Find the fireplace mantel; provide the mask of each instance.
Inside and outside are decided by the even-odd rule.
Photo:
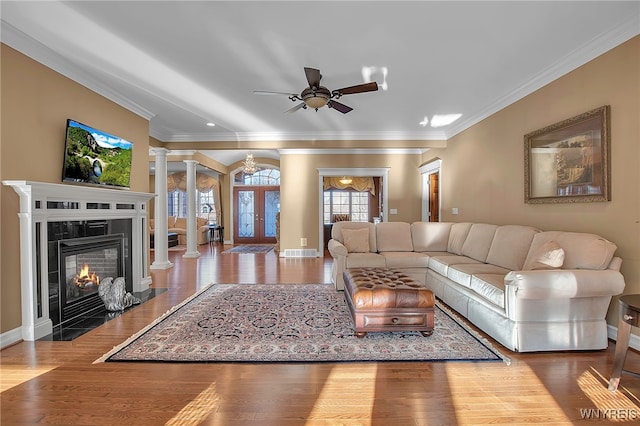
[[[21,290],[22,324],[21,331],[23,340],[33,341],[52,333],[53,327],[49,315],[48,294],[47,259],[47,226],[48,222],[123,219],[130,219],[132,223],[132,239],[131,243],[133,291],[145,291],[152,282],[148,272],[148,250],[147,203],[155,194],[68,184],[59,184],[19,180],[5,180],[2,184],[12,187],[20,197],[20,210],[18,214],[20,222]],[[37,253],[36,237],[41,240],[40,253]]]

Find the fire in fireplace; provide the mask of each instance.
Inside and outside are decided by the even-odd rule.
[[[107,235],[58,240],[58,251],[60,262],[58,277],[58,308],[60,324],[103,306],[102,301],[97,293],[101,278],[124,276],[124,258],[123,254],[124,240],[124,234],[111,234]]]

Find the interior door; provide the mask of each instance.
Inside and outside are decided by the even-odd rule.
[[[433,173],[429,175],[429,210],[430,214],[429,219],[430,222],[439,222],[439,210],[440,206],[439,193],[439,173]]]
[[[237,244],[276,244],[276,214],[280,209],[280,192],[278,186],[266,186],[262,187],[252,186],[243,186],[234,188],[234,210],[236,214],[234,229],[234,242]]]

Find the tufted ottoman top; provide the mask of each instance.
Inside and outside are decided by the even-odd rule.
[[[420,282],[397,270],[385,268],[351,268],[344,271],[345,289],[349,294],[356,309],[405,308],[425,308],[434,306],[435,300],[433,293]]]

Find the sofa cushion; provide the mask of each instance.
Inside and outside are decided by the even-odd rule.
[[[564,260],[563,269],[595,269],[597,270],[606,269],[611,261],[617,247],[615,244],[595,234],[557,231],[546,231],[536,234],[533,240],[526,263],[528,263],[530,256],[535,256],[536,251],[540,245],[550,241],[556,241],[564,251]]]
[[[381,252],[380,254],[385,257],[386,267],[391,268],[428,268],[429,256],[423,253],[413,252]]]
[[[174,216],[168,216],[167,218],[167,222],[168,228],[172,228],[176,227],[175,225],[176,217]]]
[[[346,257],[346,261],[345,268],[366,267],[385,267],[386,265],[385,259],[382,255],[375,253],[351,253]]]
[[[373,223],[365,222],[356,222],[345,221],[339,222],[333,224],[331,232],[332,239],[338,240],[341,244],[344,244],[344,239],[342,233],[342,229],[360,229],[365,228],[369,229],[369,248],[371,252],[377,252],[376,237],[375,227]]]
[[[462,247],[462,254],[481,262],[485,262],[496,231],[498,227],[497,225],[489,224],[477,223],[472,225]]]
[[[450,265],[447,271],[447,277],[458,284],[470,288],[472,276],[478,274],[499,274],[506,275],[509,271],[508,269],[499,267],[499,266],[488,264],[479,263],[477,264],[462,264]]]
[[[175,220],[175,224],[171,227],[176,228],[186,229],[187,227],[187,225],[186,218],[182,217],[177,217]]]
[[[413,251],[413,246],[411,236],[411,227],[409,223],[403,222],[383,222],[376,225],[376,235],[377,247],[379,252],[409,252]]]
[[[448,255],[443,255],[431,256],[429,259],[429,268],[443,276],[446,277],[449,266],[457,264],[475,263],[477,264],[482,263],[478,261],[465,256],[446,254]]]
[[[342,233],[344,241],[344,245],[349,253],[365,253],[370,252],[369,239],[369,230],[366,226],[365,228],[355,229],[343,229]]]
[[[539,229],[527,226],[513,225],[499,226],[496,230],[486,260],[487,263],[493,264],[511,270],[520,270],[523,266],[531,245],[534,235],[540,232]]]
[[[417,252],[436,251],[447,251],[448,242],[452,224],[444,222],[415,222],[411,224],[411,236],[413,244],[413,250]]]
[[[525,270],[557,269],[563,266],[564,260],[564,251],[556,241],[548,241],[538,246],[527,259],[527,263],[525,263],[522,269]]]
[[[505,289],[504,279],[505,275],[501,274],[478,274],[472,276],[471,280],[470,287],[476,294],[496,305],[503,309],[505,308],[504,287]]]
[[[458,255],[462,255],[462,247],[472,225],[472,223],[463,222],[461,223],[453,223],[451,227],[449,238],[447,246],[447,251],[454,254]]]

